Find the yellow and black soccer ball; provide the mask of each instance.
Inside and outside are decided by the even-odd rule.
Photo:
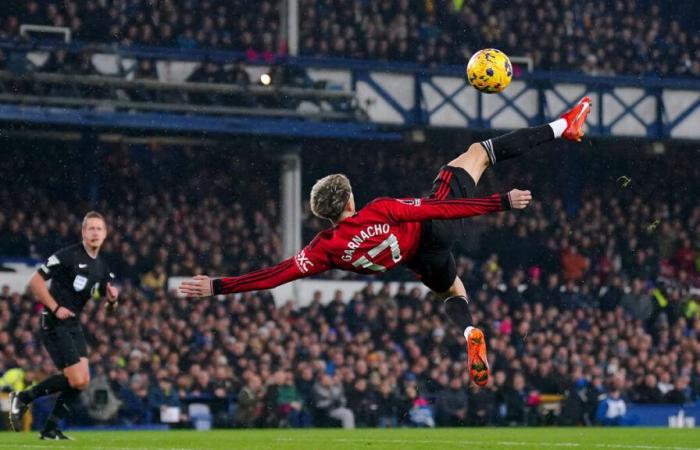
[[[490,94],[502,92],[511,82],[513,72],[512,65],[507,55],[496,49],[491,48],[481,50],[474,54],[469,60],[466,71],[469,83],[475,88],[481,92]]]

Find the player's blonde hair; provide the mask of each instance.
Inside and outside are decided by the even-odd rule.
[[[310,196],[310,205],[312,213],[318,217],[327,219],[335,223],[340,217],[350,198],[352,191],[349,179],[343,174],[332,174],[318,180],[312,188]]]

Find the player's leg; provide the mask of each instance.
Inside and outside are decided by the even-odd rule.
[[[561,137],[570,140],[579,141],[583,135],[583,126],[590,111],[591,100],[585,96],[579,103],[557,120],[545,125],[521,129],[478,143],[471,144],[467,150],[449,163],[448,166],[463,168],[477,185],[483,173],[490,165],[494,165],[498,162],[519,156],[527,150]]]
[[[473,326],[473,320],[469,308],[469,303],[466,290],[460,278],[456,275],[452,286],[446,292],[438,293],[444,300],[444,304],[445,312],[449,320],[462,331],[467,342],[468,367],[471,379],[479,386],[486,386],[489,376],[489,367],[487,355],[485,337],[482,330]]]
[[[429,243],[437,245],[433,249],[427,244],[419,253],[418,257],[408,265],[419,274],[423,283],[444,300],[445,312],[448,318],[464,335],[467,342],[468,366],[471,379],[479,386],[484,386],[488,382],[489,372],[485,340],[483,332],[474,326],[469,309],[467,292],[461,280],[457,275],[456,262],[449,248],[441,240],[449,238],[444,234],[450,232],[448,221],[433,221],[426,225],[430,227],[430,236]]]

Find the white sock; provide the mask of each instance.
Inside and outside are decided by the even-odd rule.
[[[553,122],[549,123],[549,125],[552,129],[554,133],[554,137],[556,138],[560,138],[565,130],[567,129],[568,124],[566,120],[562,118],[559,119]]]
[[[470,326],[465,329],[464,334],[465,339],[468,339],[469,334],[474,327],[472,326]]]

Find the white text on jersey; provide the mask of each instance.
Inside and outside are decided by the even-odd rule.
[[[388,234],[390,231],[390,226],[387,224],[375,224],[367,227],[351,238],[347,245],[348,249],[345,250],[341,259],[344,261],[350,261],[352,258],[354,253],[360,246],[363,242],[372,237],[378,236],[382,234]]]

